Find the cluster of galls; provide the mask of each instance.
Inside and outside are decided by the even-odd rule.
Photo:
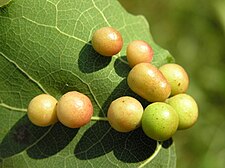
[[[64,125],[71,128],[78,128],[85,125],[86,124],[90,121],[93,114],[93,106],[91,100],[87,96],[82,93],[75,91],[70,91],[65,94],[57,101],[53,96],[46,94],[41,94],[33,98],[30,102],[28,106],[28,117],[32,123],[38,126],[48,126],[53,124],[57,122],[58,120]]]
[[[128,75],[127,80],[130,89],[138,95],[152,103],[144,109],[141,103],[135,98],[128,96],[121,97],[113,101],[110,105],[107,115],[110,125],[116,130],[120,132],[128,132],[133,130],[142,125],[143,130],[150,138],[161,141],[168,139],[179,129],[185,129],[189,128],[197,121],[198,115],[198,108],[194,99],[189,95],[184,93],[187,91],[189,83],[189,79],[187,74],[183,67],[175,63],[166,64],[158,68],[151,64],[154,53],[152,47],[147,42],[140,40],[136,40],[129,43],[126,49],[126,56],[129,66],[132,68]],[[99,53],[104,56],[112,56],[118,53],[122,48],[123,44],[123,40],[121,35],[118,31],[111,27],[103,27],[95,32],[93,35],[92,42],[93,48]]]
[[[131,90],[135,93],[151,103],[144,109],[141,103],[135,98],[128,96],[120,97],[110,103],[107,115],[108,120],[112,128],[120,132],[129,132],[141,126],[146,135],[153,139],[160,141],[168,139],[174,135],[177,130],[190,128],[197,121],[198,115],[198,108],[194,99],[189,95],[185,93],[187,91],[189,83],[189,78],[184,68],[177,64],[172,63],[164,65],[158,68],[151,64],[154,53],[152,48],[147,42],[140,40],[135,40],[128,44],[126,51],[126,55],[129,66],[132,68],[127,77],[127,82]],[[49,95],[40,95],[33,99],[29,105],[28,110],[28,116],[35,125],[46,126],[54,123],[58,120],[70,128],[77,128],[86,124],[90,121],[93,114],[93,107],[89,98],[85,95],[75,91],[67,93],[60,98],[59,102]],[[120,52],[123,46],[123,40],[121,35],[118,31],[111,27],[104,27],[94,32],[92,39],[92,45],[96,52],[104,56],[110,57]],[[42,98],[46,98],[50,102],[46,103]]]

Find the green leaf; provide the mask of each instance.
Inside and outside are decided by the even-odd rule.
[[[144,17],[128,14],[116,0],[37,0],[14,0],[0,11],[0,122],[0,167],[14,167],[18,168],[33,167],[127,167],[136,167],[140,166],[169,168],[176,167],[175,147],[171,140],[161,144],[145,136],[141,128],[129,133],[119,133],[113,130],[107,122],[100,120],[105,118],[108,106],[113,99],[125,95],[130,95],[136,97],[145,105],[148,103],[136,95],[128,88],[126,77],[130,69],[126,61],[125,52],[126,47],[129,42],[136,39],[145,40],[151,44],[155,52],[153,63],[157,66],[174,61],[170,53],[155,44],[149,32],[149,27]],[[76,90],[84,93],[91,98],[94,106],[94,116],[92,121],[87,125],[79,129],[73,129],[67,128],[59,123],[49,127],[37,127],[30,123],[26,114],[26,109],[29,102],[36,94],[47,93],[59,98],[62,94],[72,90]],[[121,52],[111,58],[102,57],[93,50],[90,42],[93,31],[104,26],[112,26],[120,31],[124,40],[124,46]]]
[[[3,7],[9,3],[10,3],[11,0],[0,0],[0,8]]]

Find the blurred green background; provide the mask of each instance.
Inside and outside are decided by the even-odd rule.
[[[187,71],[190,77],[190,85],[188,93],[195,98],[199,106],[199,117],[198,121],[193,127],[188,130],[182,131],[178,131],[174,137],[176,145],[177,157],[177,168],[225,168],[225,79],[225,0],[137,0],[119,0],[122,5],[129,12],[136,15],[144,15],[150,24],[150,31],[156,43],[170,52],[175,58],[177,63],[183,66]]]

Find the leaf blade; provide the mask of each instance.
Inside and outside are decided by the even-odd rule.
[[[45,162],[49,161],[47,166],[63,167],[83,166],[94,166],[135,167],[141,165],[146,159],[154,154],[156,143],[145,136],[140,129],[127,134],[116,133],[105,121],[94,121],[78,130],[69,129],[58,123],[51,128],[38,128],[31,124],[25,114],[16,111],[24,112],[30,100],[39,93],[48,93],[58,98],[64,93],[71,90],[77,90],[89,96],[94,104],[94,117],[106,117],[107,108],[112,100],[123,95],[130,95],[136,97],[145,103],[142,99],[130,91],[126,82],[126,77],[130,69],[126,63],[125,46],[119,54],[109,59],[104,58],[96,53],[91,46],[90,40],[93,31],[103,26],[113,26],[121,32],[124,38],[124,46],[134,39],[143,39],[152,45],[155,52],[153,63],[158,66],[167,62],[174,61],[169,52],[161,48],[155,44],[149,32],[149,27],[144,17],[129,15],[115,0],[101,1],[94,0],[90,3],[86,1],[48,1],[44,0],[38,1],[30,1],[16,0],[8,6],[6,11],[0,13],[0,66],[2,67],[0,75],[0,110],[1,122],[0,127],[4,129],[0,133],[0,164],[4,167],[10,166],[15,167],[46,167]],[[166,150],[161,150],[151,162],[146,165],[156,167],[160,165],[164,168],[175,164],[165,164],[161,160],[172,158],[169,153],[174,149],[173,145]],[[98,140],[88,151],[84,146],[88,144],[88,139],[93,139],[89,143]],[[110,140],[117,143],[109,145]],[[138,144],[142,150],[137,149]],[[85,154],[84,158],[81,153]],[[146,150],[150,147],[150,151]]]

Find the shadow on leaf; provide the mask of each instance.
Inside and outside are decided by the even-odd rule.
[[[127,61],[126,56],[122,56],[118,58],[117,58],[114,64],[114,68],[117,74],[122,77],[127,77],[129,72],[130,72],[131,68],[129,67],[128,63],[126,63]]]
[[[34,144],[40,136],[41,137],[49,128],[50,127],[40,128],[42,127],[37,127],[30,123],[29,118],[28,120],[27,115],[25,115],[14,125],[6,135],[2,141],[0,145],[0,157],[5,158],[12,156],[25,150]]]
[[[112,129],[108,122],[98,122],[87,130],[82,137],[76,146],[74,153],[77,158],[82,160],[86,160],[96,158],[104,155],[112,151],[113,151],[114,155],[117,159],[127,163],[133,163],[142,161],[150,157],[154,152],[157,146],[157,142],[147,137],[143,132],[141,128],[131,132],[127,133],[120,133]]]
[[[142,161],[148,158],[156,151],[157,141],[151,139],[145,135],[141,128],[140,128],[128,133],[120,133],[111,128],[108,122],[102,122],[97,122],[85,132],[80,140],[76,146],[74,152],[74,154],[78,159],[85,160],[96,158],[104,155],[110,153],[112,150],[114,155],[118,160],[128,163],[134,163]],[[112,101],[122,96],[130,96],[134,97],[140,101],[145,108],[149,103],[130,90],[130,89],[127,83],[127,79],[125,77],[117,86],[110,95],[105,102],[102,107],[102,111],[106,113],[102,116],[107,116],[106,112],[107,112],[109,106]]]
[[[105,67],[110,63],[111,59],[111,57],[106,57],[99,54],[93,49],[92,45],[88,44],[86,44],[81,50],[79,54],[78,63],[79,69],[84,73],[91,73],[99,70]]]
[[[173,139],[171,138],[162,142],[162,147],[166,149],[170,147],[173,143]]]
[[[68,145],[77,133],[79,129],[70,129],[63,126],[59,123],[57,123],[53,126],[45,127],[39,127],[32,124],[29,120],[27,116],[28,115],[24,115],[10,130],[6,135],[2,141],[0,145],[0,158],[5,158],[10,157],[26,150],[29,156],[33,158],[39,159],[49,157],[55,154],[61,150],[67,145]]]
[[[135,98],[141,102],[142,102],[142,106],[145,108],[148,104],[149,106],[149,102],[145,100],[133,92],[129,87],[127,83],[127,79],[125,77],[117,86],[110,95],[104,103],[102,107],[102,111],[105,113],[103,114],[100,113],[99,116],[102,117],[107,116],[107,114],[106,114],[110,104],[111,104],[112,101],[120,97],[125,96],[130,96]]]
[[[27,151],[28,155],[33,158],[38,159],[46,158],[56,154],[57,153],[66,147],[72,140],[76,135],[79,129],[72,129],[64,126],[60,123],[59,122],[55,124],[47,134],[46,136],[42,136],[44,137],[29,149]]]

